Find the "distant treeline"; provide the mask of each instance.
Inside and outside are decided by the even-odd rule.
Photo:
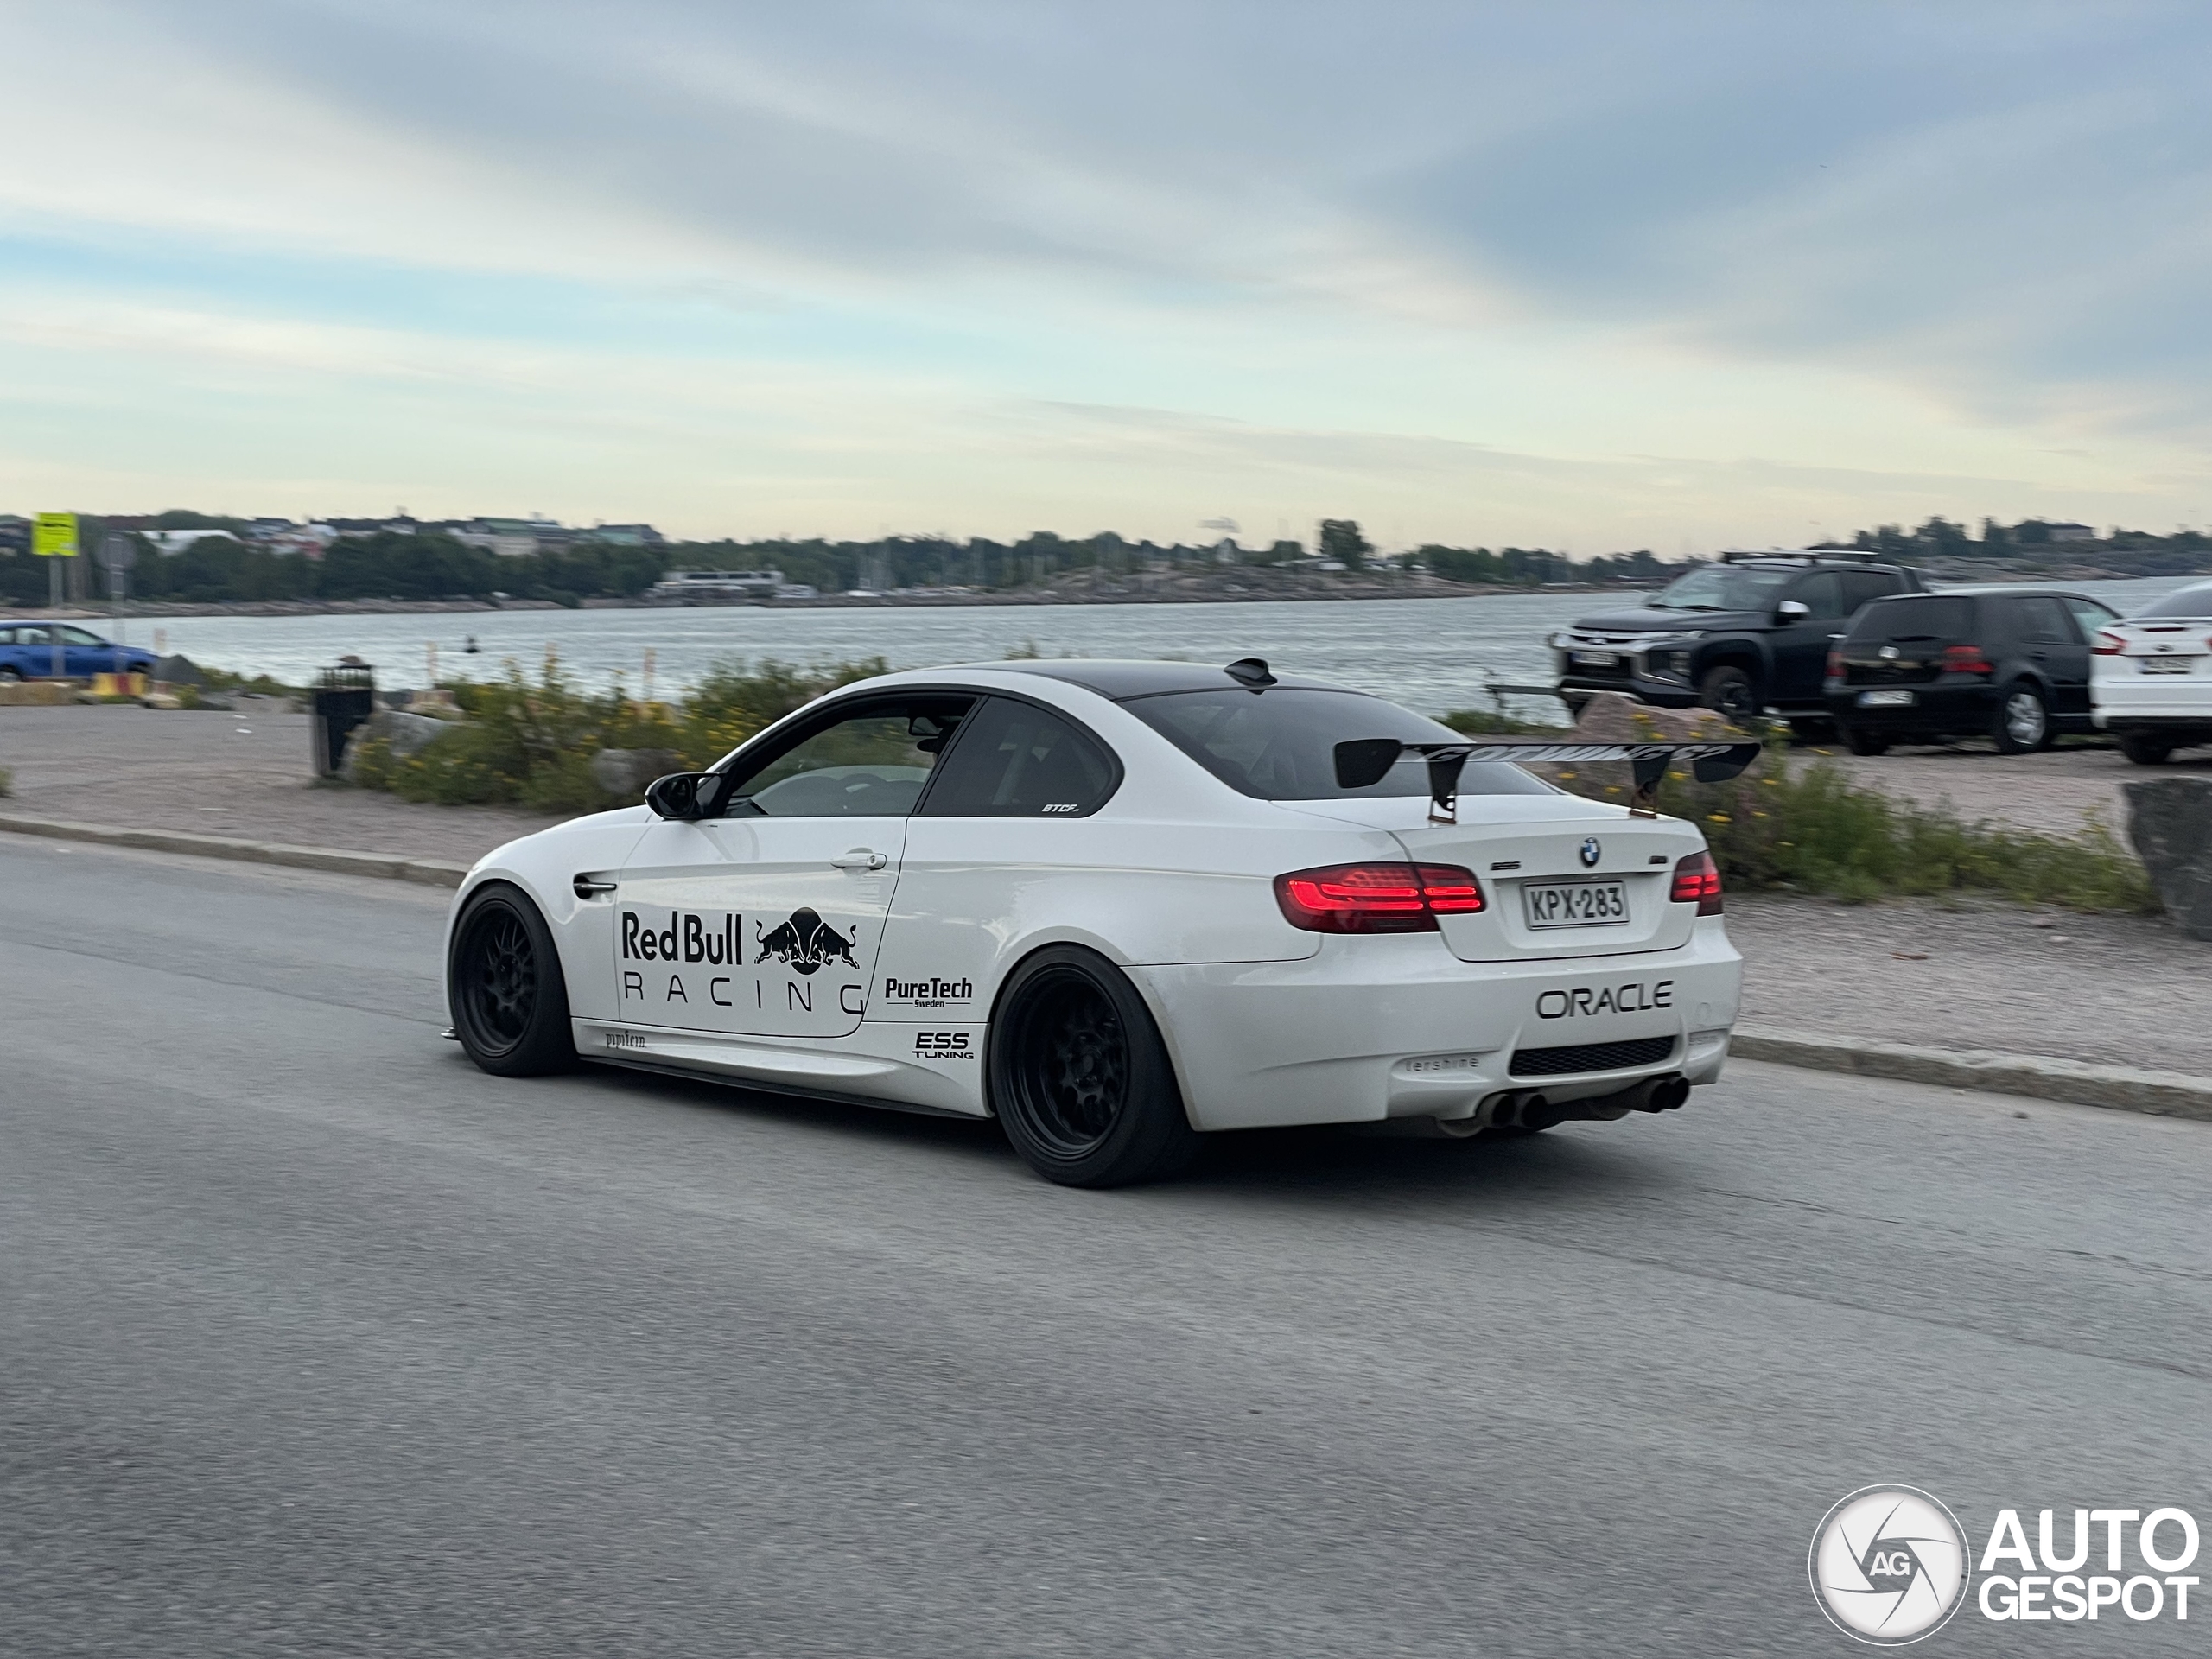
[[[2165,535],[2116,527],[2092,539],[2082,536],[2084,527],[2030,518],[2009,525],[1984,517],[1978,537],[1963,524],[1934,516],[1912,531],[1891,524],[1856,531],[1848,541],[1829,542],[1822,545],[1873,550],[1902,559],[1941,556],[2044,563],[2085,563],[2121,575],[2146,576],[2189,575],[2212,568],[2212,534],[2184,529]]]
[[[1001,590],[1043,585],[1089,572],[1109,581],[1150,569],[1280,568],[1312,561],[1303,543],[1280,539],[1263,548],[1130,541],[1109,531],[1079,540],[1040,531],[1016,543],[895,536],[868,543],[785,538],[620,547],[586,540],[523,557],[495,555],[443,534],[386,531],[337,538],[319,560],[227,535],[203,537],[165,556],[141,537],[128,590],[133,599],[192,603],[365,599],[429,600],[504,596],[575,605],[588,598],[635,598],[672,569],[779,569],[786,582],[826,592],[952,587]],[[1646,551],[1580,561],[1543,549],[1425,547],[1394,559],[1380,559],[1353,520],[1323,520],[1313,555],[1352,572],[1412,567],[1457,582],[1516,586],[1624,579],[1661,581],[1674,571]],[[44,560],[0,557],[0,599],[16,605],[42,605],[48,591]],[[108,597],[104,578],[83,569],[73,573],[78,597]],[[201,518],[179,512],[164,518]]]

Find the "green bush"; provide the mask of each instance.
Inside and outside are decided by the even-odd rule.
[[[729,662],[714,666],[680,708],[632,701],[618,683],[601,694],[578,688],[550,652],[538,677],[531,682],[511,659],[497,681],[448,683],[462,715],[453,729],[409,757],[396,757],[382,740],[365,740],[357,749],[352,772],[357,785],[388,791],[405,799],[448,804],[517,804],[543,811],[588,811],[623,804],[601,791],[591,776],[591,759],[603,748],[673,750],[682,767],[702,769],[775,721],[837,686],[887,671],[883,661],[803,667],[767,659],[751,669]]]
[[[12,792],[12,770],[0,766],[0,798],[10,798]]]
[[[2018,831],[1903,801],[1852,781],[1840,767],[1824,759],[1795,765],[1779,737],[1741,778],[1719,785],[1700,784],[1686,771],[1670,772],[1660,789],[1661,810],[1694,822],[1704,831],[1727,880],[1738,886],[1815,893],[1857,903],[1895,896],[1977,891],[2078,909],[2155,912],[2158,906],[2145,870],[2102,823],[2092,817],[2079,837],[2068,838]],[[1552,774],[1565,787],[1600,799],[1625,800],[1624,766],[1562,770]]]

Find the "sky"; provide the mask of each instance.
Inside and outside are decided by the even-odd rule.
[[[2212,10],[2196,3],[1471,3],[1465,0],[692,3],[686,0],[0,0],[0,510],[551,515],[572,523],[649,521],[680,536],[1094,533],[1197,541],[1229,518],[1249,544],[1354,517],[1376,542],[1687,552],[1803,542],[1874,523],[2037,515],[2161,531],[2212,521]]]

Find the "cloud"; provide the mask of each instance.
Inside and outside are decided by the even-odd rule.
[[[457,425],[530,404],[540,424],[588,375],[601,404],[559,416],[577,432],[692,423],[693,449],[750,418],[721,391],[772,388],[818,448],[896,456],[889,410],[963,435],[975,523],[1098,499],[1081,456],[1162,521],[1282,514],[1231,489],[1370,476],[1419,496],[1426,442],[1456,458],[1437,477],[1492,476],[1467,456],[1518,454],[1527,515],[1597,531],[1651,503],[1732,491],[1673,521],[1755,529],[1813,499],[1896,518],[1904,499],[1965,513],[2052,493],[2183,517],[2211,416],[2208,109],[2192,82],[2212,20],[2180,4],[1380,5],[881,3],[741,9],[674,0],[434,4],[420,0],[84,0],[0,14],[0,56],[24,67],[0,178],[0,298],[16,359],[60,385],[70,356],[175,397],[245,397],[270,422],[346,434],[397,467],[410,446],[334,407],[441,399]],[[1104,445],[1105,418],[1045,418],[1050,457],[1006,426],[1007,410],[1156,409],[1188,423],[1185,453]],[[1605,485],[1604,514],[1538,482],[1542,456],[1589,477],[1698,481]],[[662,472],[677,514],[719,511],[723,494]],[[865,510],[888,511],[916,481],[886,458]]]

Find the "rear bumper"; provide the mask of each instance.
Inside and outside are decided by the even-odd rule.
[[[2099,683],[2093,686],[2094,722],[2100,729],[2169,732],[2176,728],[2196,728],[2212,733],[2212,682],[2199,681],[2191,686]]]
[[[1983,679],[1970,684],[1928,683],[1892,686],[1850,686],[1830,689],[1825,693],[1827,708],[1834,718],[1858,728],[1876,731],[1978,731],[1987,727],[2001,702],[1999,688]],[[1859,701],[1863,692],[1906,690],[1915,694],[1911,704],[1866,706]]]
[[[1485,1100],[1510,1090],[1537,1090],[1555,1103],[1611,1095],[1642,1077],[1679,1072],[1695,1084],[1719,1078],[1740,995],[1741,962],[1718,918],[1700,920],[1689,944],[1675,950],[1605,957],[1485,963],[1459,962],[1433,935],[1327,938],[1317,956],[1294,962],[1138,967],[1128,970],[1153,1008],[1176,1064],[1193,1124],[1208,1130],[1474,1115]],[[1632,1062],[1580,1066],[1575,1053],[1552,1058],[1567,1070],[1516,1071],[1516,1053],[1636,1042],[1645,1048]]]

